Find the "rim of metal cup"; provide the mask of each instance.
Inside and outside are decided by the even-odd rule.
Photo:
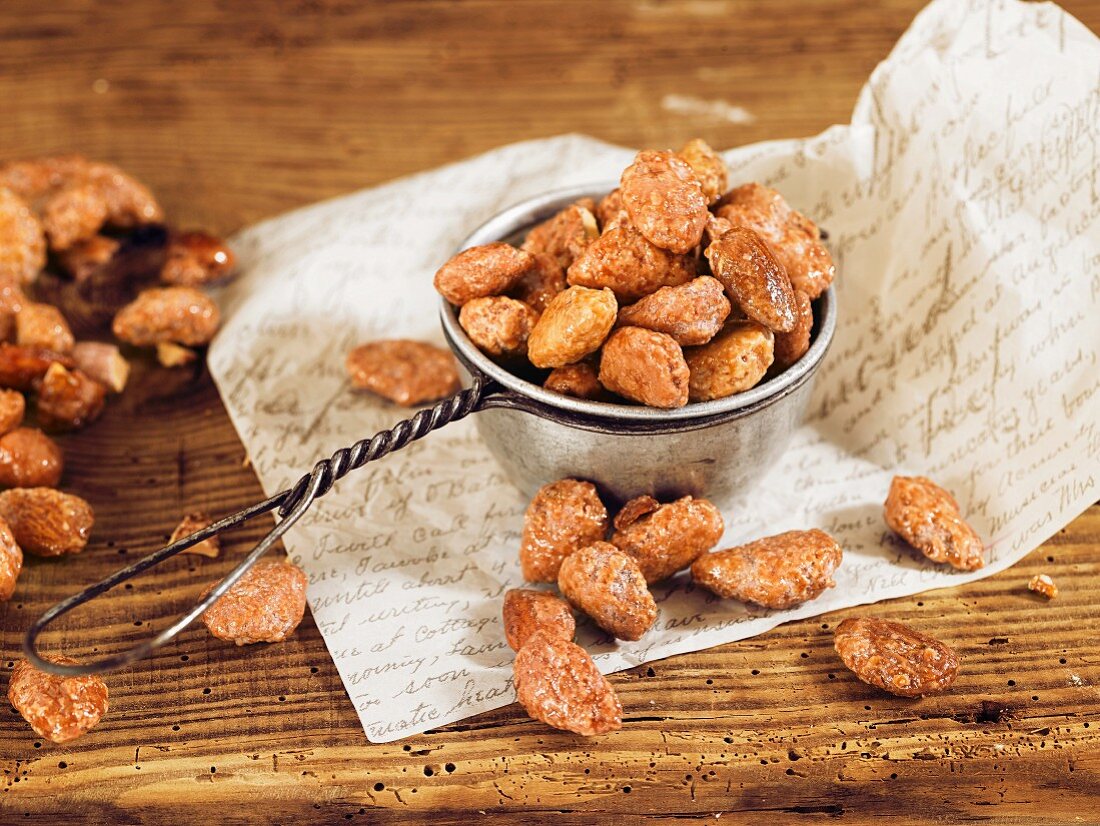
[[[809,378],[819,367],[835,333],[837,313],[835,287],[831,285],[817,300],[818,316],[815,320],[816,333],[806,354],[791,367],[749,390],[722,399],[688,404],[681,408],[664,409],[578,399],[550,391],[513,373],[484,354],[468,337],[459,324],[455,309],[441,296],[441,322],[448,341],[462,362],[511,391],[545,408],[548,415],[558,412],[574,417],[588,417],[615,422],[657,425],[663,423],[684,425],[685,420],[725,418],[748,414],[783,396]],[[580,198],[590,197],[598,200],[617,186],[617,181],[600,185],[592,184],[559,189],[526,199],[500,212],[473,231],[460,245],[457,251],[487,243],[510,239]]]

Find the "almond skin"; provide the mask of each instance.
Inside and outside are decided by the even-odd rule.
[[[39,430],[20,427],[0,436],[0,486],[15,488],[53,488],[59,484],[63,470],[63,455],[60,447],[51,439]]]
[[[91,506],[79,497],[49,488],[18,488],[0,492],[0,517],[8,523],[17,542],[24,551],[40,556],[57,556],[81,552],[86,547],[94,522],[94,515]]]

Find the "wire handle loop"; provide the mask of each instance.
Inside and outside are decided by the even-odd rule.
[[[260,502],[236,512],[143,558],[51,607],[29,627],[23,641],[23,649],[27,658],[37,669],[64,676],[82,676],[115,670],[145,657],[178,635],[232,587],[307,511],[316,500],[329,492],[337,480],[367,463],[381,458],[443,426],[477,411],[491,386],[486,379],[475,376],[472,385],[398,423],[392,427],[337,451],[329,458],[320,461],[291,487]],[[271,531],[263,537],[237,566],[194,606],[158,634],[120,653],[87,663],[63,664],[46,659],[37,651],[38,638],[55,620],[152,567],[202,541],[276,509],[280,519]]]

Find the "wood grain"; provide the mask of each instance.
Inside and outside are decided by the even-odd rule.
[[[960,820],[1024,823],[1090,821],[1100,786],[1100,656],[1094,639],[1100,592],[1100,507],[1094,507],[1017,567],[978,583],[889,602],[875,611],[917,624],[959,647],[964,671],[951,693],[914,702],[885,696],[854,680],[831,651],[831,628],[851,611],[790,624],[758,638],[645,666],[613,677],[627,713],[624,732],[586,742],[547,729],[510,707],[390,745],[369,745],[317,631],[308,617],[292,642],[238,649],[193,628],[148,661],[110,678],[112,712],[90,736],[60,747],[38,740],[12,711],[0,716],[0,821],[93,823],[206,821],[433,823],[592,823],[673,823],[694,816],[782,822]],[[690,0],[351,3],[338,0],[102,3],[8,0],[0,12],[0,146],[5,157],[73,150],[119,163],[152,184],[176,222],[226,232],[279,211],[522,139],[576,130],[627,145],[669,145],[698,134],[719,146],[810,134],[848,118],[859,87],[923,4],[920,0],[805,2]],[[66,439],[66,487],[95,504],[98,525],[87,553],[67,560],[29,560],[15,598],[0,608],[0,671],[10,672],[24,627],[49,604],[160,545],[185,510],[231,511],[261,496],[242,449],[204,369],[167,371],[141,361],[127,391],[94,427]],[[220,560],[185,556],[67,623],[49,642],[99,653],[115,650],[164,625],[265,529],[257,524],[232,535]],[[1055,575],[1063,595],[1050,605],[1025,591],[1027,578],[1041,570]],[[1094,29],[1100,26],[1100,1],[1075,0],[1064,5]]]

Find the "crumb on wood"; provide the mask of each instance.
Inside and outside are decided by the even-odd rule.
[[[1041,595],[1049,599],[1055,599],[1058,595],[1058,589],[1052,578],[1046,574],[1037,574],[1031,578],[1028,584],[1028,589]]]

